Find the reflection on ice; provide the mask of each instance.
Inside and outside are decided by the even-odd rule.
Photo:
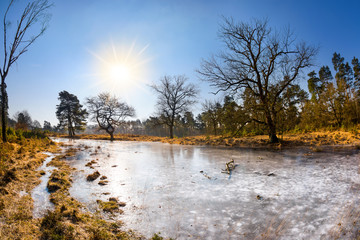
[[[149,237],[155,232],[161,232],[162,236],[184,239],[192,238],[197,239],[252,239],[263,236],[274,237],[278,239],[318,239],[328,236],[329,232],[339,223],[339,217],[351,206],[357,204],[360,184],[358,153],[325,152],[306,154],[300,150],[277,152],[261,150],[232,149],[216,147],[192,146],[183,146],[158,143],[130,142],[114,142],[87,140],[76,140],[75,145],[84,144],[90,146],[71,161],[71,165],[78,169],[73,178],[74,180],[70,193],[76,198],[87,205],[90,210],[96,210],[96,199],[106,200],[111,196],[127,203],[123,215],[117,216],[125,222],[127,228],[133,229]],[[98,185],[99,179],[92,182],[86,182],[86,176],[96,170],[103,176],[107,176],[108,184],[104,186]],[[233,170],[231,178],[220,171],[231,158],[239,165]],[[97,160],[92,169],[84,165],[92,160]]]

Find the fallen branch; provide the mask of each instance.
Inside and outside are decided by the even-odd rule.
[[[234,159],[230,159],[232,160],[226,163],[226,167],[225,171],[224,169],[222,169],[222,173],[225,173],[230,174],[232,170],[234,170],[236,166],[234,163]]]

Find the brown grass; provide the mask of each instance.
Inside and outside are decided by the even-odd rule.
[[[360,215],[359,202],[356,202],[345,208],[345,210],[339,215],[337,224],[330,230],[329,234],[329,238],[332,239],[355,239],[359,240],[360,238]]]
[[[136,141],[159,142],[174,144],[191,145],[207,145],[218,146],[241,147],[266,147],[277,148],[299,146],[318,146],[316,147],[327,145],[348,145],[359,146],[360,142],[360,134],[353,132],[355,133],[340,131],[324,131],[318,132],[292,134],[288,133],[278,137],[281,139],[281,143],[277,144],[269,144],[268,140],[268,136],[264,135],[240,137],[230,137],[209,135],[193,136],[177,138],[159,137],[142,135],[118,134],[114,136],[115,141]],[[86,139],[109,140],[109,135],[81,134],[74,137],[78,139]],[[66,135],[57,135],[57,137],[66,137]],[[314,148],[316,152],[322,148]]]
[[[58,168],[50,177],[49,183],[58,183],[56,191],[53,191],[50,196],[50,201],[55,204],[55,209],[53,212],[49,212],[42,220],[41,225],[43,239],[63,239],[60,237],[65,236],[64,239],[141,239],[141,237],[130,231],[128,232],[121,231],[122,222],[118,221],[107,221],[103,219],[103,215],[99,213],[94,214],[86,211],[84,206],[75,199],[70,196],[69,191],[71,184],[71,174],[73,170],[67,163],[65,159],[74,157],[76,152],[73,148],[69,148],[65,154],[55,157],[49,164],[57,167]],[[102,209],[106,211],[114,213],[116,212],[120,213],[120,209],[115,209],[106,202],[104,202]]]
[[[33,204],[33,200],[31,197],[31,191],[39,182],[41,174],[35,170],[40,166],[46,157],[46,155],[40,152],[47,151],[56,151],[56,147],[49,139],[22,139],[15,143],[0,143],[0,183],[1,187],[0,196],[0,239],[39,239],[40,235],[38,220],[32,218]]]
[[[0,239],[114,239],[142,239],[131,231],[125,232],[120,230],[122,223],[115,221],[111,222],[103,220],[101,214],[93,214],[84,210],[84,206],[70,196],[68,191],[71,185],[71,174],[73,170],[64,160],[68,157],[72,157],[75,153],[77,149],[70,149],[63,155],[55,157],[49,164],[57,167],[50,177],[48,186],[52,191],[50,199],[55,205],[55,210],[46,214],[42,219],[33,219],[33,200],[31,196],[32,189],[39,184],[41,172],[36,170],[43,162],[47,155],[43,154],[44,151],[55,152],[59,151],[56,145],[48,139],[21,139],[21,141],[14,143],[0,143]]]

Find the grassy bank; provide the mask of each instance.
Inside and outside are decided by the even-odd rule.
[[[116,207],[117,203],[113,201],[99,203],[99,211],[95,213],[90,212],[79,202],[70,196],[69,192],[72,182],[71,176],[74,169],[68,165],[66,159],[74,157],[78,149],[68,148],[65,153],[60,154],[60,147],[55,143],[46,137],[25,138],[21,136],[12,139],[10,143],[0,143],[0,239],[42,239],[46,240],[77,239],[95,239],[99,240],[116,239],[145,239],[141,236],[131,231],[122,231],[121,227],[123,223],[119,221],[110,221],[104,220],[104,213],[110,206],[112,211],[117,214]],[[40,182],[40,177],[45,172],[36,170],[42,165],[47,155],[42,152],[51,152],[57,155],[48,164],[57,168],[51,174],[47,187],[50,193],[50,200],[55,206],[54,211],[48,211],[43,218],[38,219],[33,217],[33,200],[31,196],[31,192]],[[164,239],[160,236],[154,235],[153,239]]]
[[[43,162],[47,156],[42,152],[46,151],[53,152],[57,151],[56,145],[50,140],[46,138],[29,138],[20,137],[12,139],[12,143],[0,143],[0,231],[0,239],[39,239],[40,235],[39,225],[39,221],[32,216],[33,206],[33,200],[31,196],[31,192],[34,187],[40,183],[41,173],[36,170]]]
[[[47,213],[47,215],[40,221],[41,239],[100,239],[143,239],[132,231],[125,232],[121,230],[122,222],[118,221],[107,221],[102,218],[102,214],[100,212],[94,213],[87,212],[82,204],[70,196],[69,191],[71,184],[71,174],[74,169],[69,166],[65,160],[74,156],[77,150],[73,148],[68,148],[66,153],[55,157],[49,164],[56,167],[58,170],[54,170],[49,180],[48,187],[51,193],[50,200],[55,206],[55,210]]]
[[[79,149],[69,147],[65,153],[60,154],[58,146],[46,137],[35,137],[29,135],[29,138],[19,137],[12,139],[11,143],[0,143],[0,239],[143,239],[143,237],[131,231],[121,231],[122,221],[105,221],[102,214],[118,214],[122,212],[118,207],[120,203],[115,200],[103,201],[98,201],[99,211],[95,213],[90,212],[79,202],[70,196],[69,192],[72,182],[71,176],[74,169],[68,165],[67,159],[74,157]],[[115,140],[140,141],[153,141],[173,143],[178,144],[236,146],[267,146],[267,136],[258,136],[239,138],[228,138],[216,136],[201,136],[171,139],[155,137],[130,135],[117,135]],[[47,186],[51,193],[50,200],[55,205],[55,210],[47,213],[43,218],[34,219],[32,215],[33,209],[33,200],[31,196],[32,189],[39,184],[42,173],[36,170],[43,162],[47,155],[42,153],[46,151],[58,154],[49,164],[56,167],[51,176]],[[339,145],[351,144],[359,147],[359,134],[344,132],[319,132],[310,134],[284,135],[282,145],[287,146],[297,146],[301,145],[314,147],[322,145]],[[338,226],[332,230],[331,235],[336,239],[345,233],[349,234],[356,230],[351,226],[358,226],[359,214],[358,207],[354,206],[341,219],[352,219],[344,221],[340,220]],[[79,138],[100,139],[108,139],[107,135],[80,135]],[[159,235],[154,235],[153,239],[163,239]],[[266,234],[260,239],[267,239]]]
[[[360,145],[360,134],[356,132],[334,131],[324,131],[320,132],[303,133],[291,134],[290,133],[279,136],[281,140],[281,144],[268,144],[268,136],[264,135],[239,137],[232,137],[208,135],[183,137],[171,139],[167,137],[160,137],[141,135],[119,134],[114,136],[115,140],[120,141],[138,141],[161,142],[173,144],[194,145],[230,146],[233,147],[283,147],[306,146],[342,145]],[[99,135],[93,134],[80,134],[74,137],[80,139],[86,139],[109,140],[109,136],[100,134]],[[59,137],[66,137],[66,135],[53,135]]]

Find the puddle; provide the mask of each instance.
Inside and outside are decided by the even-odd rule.
[[[231,149],[222,147],[186,146],[144,142],[114,142],[90,140],[75,140],[74,146],[89,146],[68,162],[78,170],[74,174],[70,194],[88,207],[91,211],[95,211],[97,199],[106,200],[110,197],[115,197],[128,204],[123,208],[124,214],[116,217],[125,222],[125,228],[133,229],[149,238],[156,232],[161,232],[161,236],[179,239],[254,239],[263,236],[272,236],[278,239],[326,239],[330,230],[337,225],[339,216],[350,206],[356,202],[360,193],[359,155],[356,151],[344,153],[328,151],[310,154],[298,149],[279,152],[262,150]],[[109,183],[103,187],[98,184],[100,178],[92,182],[86,182],[86,176],[97,170],[108,179]],[[237,165],[230,176],[221,172],[230,159],[234,159]],[[92,160],[97,161],[92,165],[94,169],[84,166]]]
[[[43,217],[47,210],[54,210],[54,205],[49,200],[50,194],[47,189],[47,184],[49,180],[49,178],[52,172],[56,168],[52,166],[47,166],[48,163],[55,157],[54,154],[50,153],[44,153],[48,155],[49,155],[45,160],[42,165],[36,170],[39,171],[43,170],[46,173],[40,178],[41,182],[41,183],[33,189],[31,195],[34,201],[33,217],[35,218],[39,218]]]

